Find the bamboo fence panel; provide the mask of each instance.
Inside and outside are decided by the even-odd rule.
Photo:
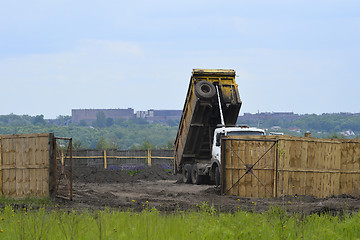
[[[273,183],[275,158],[272,156],[275,152],[275,148],[273,142],[253,141],[249,141],[245,139],[241,140],[239,140],[226,142],[227,146],[222,153],[226,156],[226,164],[222,164],[222,172],[224,176],[222,179],[225,185],[229,186],[226,190],[228,195],[233,195],[253,197],[272,197],[274,185]]]
[[[359,190],[359,183],[360,177],[358,173],[360,162],[360,141],[354,141],[350,140],[348,141],[343,141],[341,145],[341,163],[340,170],[341,168],[340,181],[340,194],[356,195]]]
[[[50,143],[53,139],[53,134],[46,133],[48,134],[26,134],[4,135],[0,136],[0,195],[13,198],[36,197],[50,197],[49,187],[49,180],[50,172],[53,171],[50,167],[51,145]]]
[[[337,196],[343,194],[349,195],[357,197],[360,196],[360,140],[328,139],[319,139],[307,137],[277,136],[233,136],[229,137],[223,137],[223,148],[222,162],[225,176],[222,176],[223,182],[222,191],[224,194],[241,196],[246,197],[271,197],[291,195],[310,195],[322,198],[330,196]],[[269,147],[270,149],[265,155],[263,155]],[[275,142],[275,147],[270,147]],[[252,168],[251,172],[246,170]],[[238,162],[240,158],[242,163]]]

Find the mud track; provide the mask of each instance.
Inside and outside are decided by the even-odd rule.
[[[131,209],[137,211],[154,207],[163,212],[170,212],[194,210],[201,208],[204,204],[215,207],[214,209],[226,212],[233,212],[239,210],[261,212],[266,211],[273,206],[278,206],[290,212],[309,214],[314,213],[322,213],[341,214],[347,212],[358,212],[360,208],[360,198],[354,198],[350,196],[343,196],[320,199],[309,196],[287,196],[275,199],[271,198],[256,199],[244,198],[233,196],[224,196],[220,195],[220,189],[213,185],[194,185],[181,183],[180,176],[173,175],[161,167],[149,167],[132,176],[125,172],[117,170],[108,170],[92,168],[80,169],[74,169],[73,174],[73,201],[56,198],[56,202],[61,208],[82,209],[103,209],[107,207],[123,210]]]

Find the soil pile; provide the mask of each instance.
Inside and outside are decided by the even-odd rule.
[[[154,165],[156,166],[148,167],[141,169],[137,172],[133,172],[124,170],[112,170],[100,168],[92,168],[90,167],[73,169],[73,181],[77,182],[90,183],[127,183],[136,182],[140,180],[148,181],[169,180],[177,180],[179,176],[172,174],[170,170]]]

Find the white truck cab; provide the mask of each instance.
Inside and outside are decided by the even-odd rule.
[[[258,135],[265,135],[265,130],[253,127],[251,127],[244,125],[240,125],[242,126],[228,127],[224,127],[216,128],[214,132],[212,151],[212,162],[217,161],[215,162],[221,163],[221,136],[237,136]]]

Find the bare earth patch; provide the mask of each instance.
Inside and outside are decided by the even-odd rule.
[[[309,196],[288,196],[274,199],[274,198],[251,199],[233,196],[226,196],[220,195],[220,189],[213,185],[193,185],[180,183],[180,177],[172,174],[160,167],[149,167],[132,176],[125,172],[117,170],[109,170],[92,168],[78,169],[74,169],[73,174],[73,200],[71,201],[59,198],[55,199],[61,208],[84,209],[101,209],[108,207],[123,210],[131,209],[137,211],[154,207],[163,212],[171,212],[193,210],[199,209],[201,205],[213,206],[217,210],[228,212],[232,212],[240,210],[260,212],[266,211],[273,206],[278,206],[290,212],[303,213],[303,214],[322,213],[341,214],[345,212],[357,212],[360,208],[360,198],[354,198],[350,196],[343,196],[320,199]]]

